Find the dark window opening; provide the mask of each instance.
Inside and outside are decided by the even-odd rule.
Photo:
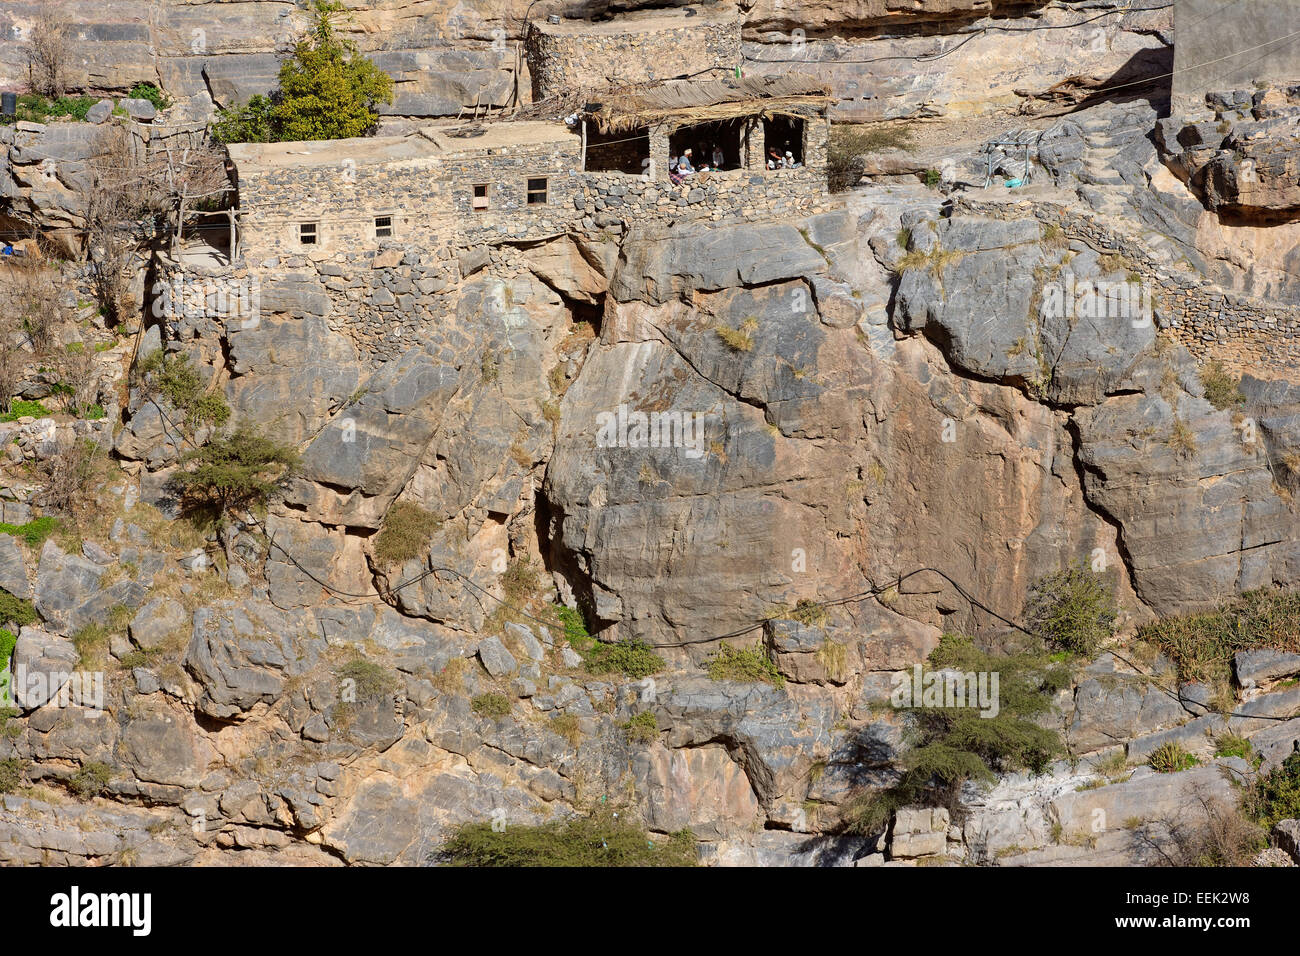
[[[299,239],[300,243],[305,245],[316,244],[318,240],[318,223],[300,223],[298,229]]]
[[[527,179],[527,205],[547,204],[548,199],[548,182],[546,178],[540,177]]]
[[[475,184],[473,187],[472,209],[477,211],[489,209],[489,186],[486,184]]]
[[[785,116],[776,116],[763,120],[763,164],[769,169],[776,169],[802,166],[804,162],[804,121],[798,118]]]
[[[645,174],[650,160],[650,145],[648,133],[645,129],[603,134],[594,128],[594,124],[588,123],[585,170],[595,172],[619,172],[631,174]]]
[[[680,172],[684,172],[682,161],[684,156],[691,170],[697,172],[704,170],[733,170],[743,167],[742,155],[744,122],[738,119],[704,123],[682,128],[669,135],[670,159],[670,173],[675,162]]]
[[[391,216],[377,216],[375,219],[375,234],[377,238],[385,238],[392,237],[394,233]]]

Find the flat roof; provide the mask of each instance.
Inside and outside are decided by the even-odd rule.
[[[682,28],[703,23],[714,24],[733,22],[740,23],[735,9],[716,5],[684,7],[668,10],[638,11],[619,15],[616,19],[598,21],[562,18],[559,24],[547,22],[544,18],[530,21],[530,27],[549,35],[613,36]]]
[[[825,112],[830,102],[829,87],[817,77],[791,73],[710,80],[672,80],[630,86],[603,94],[590,94],[591,101],[579,107],[584,114],[595,121],[602,131],[620,130],[666,122],[674,125],[762,114],[816,115]]]
[[[229,144],[226,149],[237,168],[243,170],[341,165],[349,161],[360,166],[429,159],[520,145],[574,142],[574,133],[560,121],[499,121],[465,126],[427,126],[402,136],[382,136],[316,141]]]

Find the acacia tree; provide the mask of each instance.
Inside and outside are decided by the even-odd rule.
[[[221,110],[212,131],[213,138],[221,143],[323,140],[356,137],[373,134],[379,122],[378,105],[393,102],[393,81],[370,60],[358,52],[353,42],[337,33],[336,20],[346,9],[338,0],[313,0],[314,23],[307,33],[297,42],[293,54],[280,65],[278,88],[268,96],[254,96],[245,106]]]
[[[263,511],[271,498],[283,488],[298,466],[299,457],[295,449],[263,436],[246,424],[241,424],[230,434],[216,438],[182,457],[182,467],[172,480],[179,493],[182,507],[190,518],[214,525],[230,568],[233,557],[229,522],[240,513],[253,514]]]

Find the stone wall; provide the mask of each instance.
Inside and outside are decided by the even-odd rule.
[[[1165,335],[1184,345],[1199,362],[1216,358],[1237,371],[1266,370],[1290,379],[1300,375],[1300,313],[1293,308],[1252,299],[1223,289],[1194,271],[1175,268],[1156,260],[1139,240],[1115,234],[1113,230],[1095,217],[1053,203],[1031,202],[1014,204],[958,200],[961,210],[1000,219],[1033,217],[1100,252],[1118,255],[1147,283],[1155,303],[1155,322]]]
[[[544,143],[529,143],[363,165],[347,162],[256,166],[240,171],[240,257],[262,268],[282,268],[286,258],[300,257],[316,262],[354,255],[367,259],[387,243],[426,249],[540,239],[568,232],[620,228],[634,220],[678,221],[760,219],[809,214],[829,208],[825,167],[829,122],[814,116],[804,124],[804,168],[768,172],[762,165],[761,149],[751,149],[752,169],[699,174],[676,186],[667,178],[668,132],[659,128],[649,133],[652,155],[663,159],[652,166],[653,179],[632,173],[581,173],[580,140],[575,136]],[[546,179],[545,202],[529,203],[529,179]],[[391,216],[394,234],[387,238],[376,236],[375,217]],[[316,243],[303,245],[299,237],[302,223],[316,223]],[[474,185],[488,186],[488,208],[474,209]]]
[[[435,168],[434,159],[426,158],[390,163],[359,165],[345,158],[333,164],[271,166],[238,171],[241,255],[253,261],[276,256],[310,255],[323,257],[350,250],[373,250],[379,246],[375,222],[377,216],[392,216],[395,239],[431,246],[450,242],[454,231],[453,202],[450,186]],[[300,225],[310,222],[317,224],[317,239],[313,245],[300,242]]]
[[[450,246],[426,249],[410,244],[385,243],[379,250],[340,250],[329,256],[285,256],[276,259],[274,268],[264,268],[243,259],[221,268],[184,267],[168,262],[159,264],[159,286],[166,297],[154,311],[164,317],[167,339],[177,341],[198,338],[214,339],[218,328],[228,333],[256,327],[267,318],[323,319],[330,330],[349,339],[362,359],[377,363],[399,356],[455,311],[460,266]]]
[[[608,228],[620,229],[632,224],[701,221],[729,222],[800,217],[827,210],[833,204],[826,190],[825,172],[811,167],[789,170],[743,170],[696,174],[680,184],[617,173],[585,173],[580,226],[585,230]]]
[[[261,166],[239,171],[241,255],[252,260],[284,255],[329,256],[342,252],[371,253],[387,238],[425,248],[506,238],[519,239],[542,237],[564,229],[579,189],[574,180],[580,163],[580,144],[575,136],[573,142],[529,143],[388,162],[358,164],[345,158],[327,164]],[[530,206],[527,202],[527,182],[530,177],[547,178],[547,203]],[[473,185],[481,183],[489,186],[489,209],[472,210]],[[300,242],[299,227],[306,222],[317,223],[317,241],[311,245]],[[388,238],[376,235],[375,217],[390,216],[394,232]]]
[[[628,17],[616,25],[600,24],[552,24],[530,23],[526,44],[535,100],[577,88],[592,88],[641,83],[695,74],[712,69],[733,70],[740,64],[741,34],[740,20],[734,16],[711,18],[658,13],[648,17]]]
[[[582,195],[580,141],[575,135],[570,143],[510,147],[494,150],[492,155],[469,154],[446,160],[439,171],[452,185],[452,213],[458,221],[458,241],[462,244],[510,239],[540,238],[566,231],[572,223],[576,197]],[[528,202],[528,180],[546,178],[546,202],[532,204]],[[486,184],[489,188],[489,208],[475,212],[472,206],[473,184]]]

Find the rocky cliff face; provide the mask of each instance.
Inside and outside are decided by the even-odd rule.
[[[922,115],[986,108],[995,101],[1016,102],[1015,89],[1043,90],[1073,74],[1107,77],[1150,58],[1149,72],[1157,72],[1170,43],[1168,11],[1126,13],[1118,0],[1108,5],[1115,15],[1093,20],[1070,9],[1040,10],[1042,3],[981,0],[866,1],[851,3],[716,1],[707,5],[732,10],[743,22],[749,73],[815,69],[835,86],[847,118]],[[63,0],[38,3],[7,0],[0,4],[0,33],[15,40],[0,49],[0,88],[23,88],[28,75],[24,44],[41,9],[53,9],[72,29],[67,69],[70,88],[122,93],[141,81],[155,82],[177,101],[168,118],[200,122],[218,108],[273,89],[280,60],[306,22],[305,12],[289,0],[254,0],[151,3],[117,0],[91,7]],[[657,2],[545,2],[535,7],[522,0],[503,4],[469,0],[388,0],[349,4],[348,30],[359,47],[396,81],[393,117],[454,116],[464,111],[509,105],[518,93],[526,103],[532,89],[520,45],[528,17],[540,20],[552,14],[580,20],[606,18],[631,11],[686,4]],[[917,66],[959,45],[971,44],[939,69]],[[974,29],[972,23],[995,14],[1006,31]]]
[[[1046,718],[1076,759],[963,796],[960,820],[934,808],[901,811],[885,833],[846,836],[842,818],[852,797],[896,781],[905,744],[903,719],[888,704],[894,675],[924,660],[948,631],[997,647],[1039,576],[1081,562],[1109,574],[1127,635],[1135,625],[1296,579],[1300,532],[1294,501],[1300,395],[1284,367],[1258,368],[1229,408],[1216,408],[1165,304],[1099,313],[1073,293],[1184,278],[1234,284],[1239,270],[1203,254],[1204,207],[1163,165],[1150,137],[1158,110],[1143,99],[1037,120],[1036,185],[984,190],[977,138],[944,143],[950,197],[888,170],[829,213],[795,221],[639,228],[605,242],[567,237],[446,254],[422,248],[388,252],[331,274],[300,261],[264,289],[258,323],[181,314],[120,343],[84,314],[105,425],[53,415],[1,424],[0,520],[21,527],[38,515],[39,468],[74,433],[112,452],[79,538],[0,533],[0,586],[40,614],[19,632],[13,660],[41,680],[22,686],[0,747],[25,775],[0,812],[0,858],[13,862],[425,864],[460,822],[537,823],[600,803],[626,808],[656,834],[690,828],[709,863],[873,863],[938,858],[984,863],[1151,862],[1130,821],[1180,813],[1194,794],[1230,795],[1216,765],[1176,774],[1113,770],[1115,754],[1137,765],[1168,741],[1244,774],[1254,768],[1215,754],[1214,734],[1240,731],[1273,767],[1300,734],[1297,655],[1237,656],[1231,718],[1211,708],[1214,689],[1179,676],[1168,659],[1133,662],[1120,647],[1083,664]],[[234,413],[303,452],[297,477],[268,512],[234,528],[228,568],[214,538],[178,519],[168,483],[192,442],[176,424],[183,415],[125,370],[155,350],[188,357]],[[235,71],[274,51],[253,24],[288,7],[261,3],[141,9],[102,58],[129,65],[131,52],[192,99],[217,96],[216,63]],[[412,43],[412,86],[437,82],[420,39],[464,21],[461,37],[489,45],[496,20],[456,7],[396,4],[357,12],[375,44]],[[644,641],[665,664],[649,677],[591,672],[547,605],[579,607],[599,641]],[[349,321],[362,298],[409,317],[428,296],[455,303],[445,323],[394,321],[380,350]],[[817,31],[877,28],[901,13],[877,1],[799,9]],[[722,640],[763,648],[773,667],[762,680],[713,679],[706,666]],[[387,560],[377,535],[399,506],[414,504],[434,516],[405,560]],[[221,15],[238,25],[208,57],[158,53],[158,42]],[[988,4],[936,1],[907,9],[940,26],[988,12]],[[747,8],[753,38],[791,25],[789,9]],[[84,665],[103,675],[102,694],[71,679]],[[830,603],[824,616],[796,613],[800,601]],[[51,383],[31,377],[28,398],[49,397]]]

